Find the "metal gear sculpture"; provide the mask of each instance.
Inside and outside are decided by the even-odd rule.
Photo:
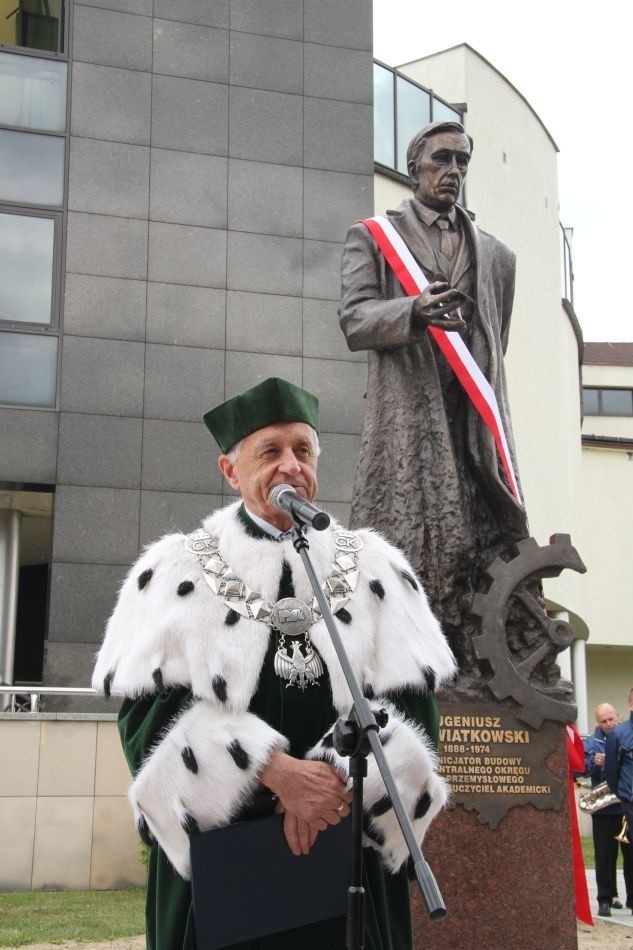
[[[574,634],[570,623],[548,617],[541,602],[529,589],[526,582],[558,576],[565,567],[584,574],[586,568],[567,534],[555,534],[550,539],[550,544],[540,547],[534,538],[528,538],[518,543],[518,555],[508,562],[498,557],[486,570],[493,583],[487,592],[476,594],[473,601],[472,614],[481,620],[481,633],[472,640],[477,659],[489,661],[494,674],[487,684],[496,698],[501,700],[511,696],[520,706],[519,718],[535,728],[539,728],[544,718],[567,723],[576,719],[576,708],[573,704],[546,694],[530,681],[530,676],[539,664],[549,656],[557,654],[571,644]],[[535,649],[525,657],[511,652],[506,629],[507,616],[513,600],[519,601],[541,628],[543,635]]]

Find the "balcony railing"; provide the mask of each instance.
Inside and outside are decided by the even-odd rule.
[[[89,687],[48,687],[36,685],[0,685],[0,711],[7,712],[40,712],[40,700],[42,696],[50,696],[67,697],[74,696],[95,697],[99,695],[95,690]],[[2,696],[8,697],[8,702],[3,701]]]

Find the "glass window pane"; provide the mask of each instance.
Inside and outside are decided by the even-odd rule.
[[[633,415],[633,395],[632,390],[602,389],[602,415]]]
[[[435,97],[433,97],[433,121],[452,121],[462,123],[462,118],[461,114],[448,106]]]
[[[67,64],[23,55],[0,52],[0,124],[29,129],[40,129],[45,131],[64,132],[66,124],[66,88]]]
[[[5,130],[0,130],[0,199],[9,202],[43,205],[63,205],[64,146],[66,139],[45,135]]]
[[[51,320],[54,231],[54,220],[50,218],[8,214],[2,213],[0,217],[0,320],[49,324]]]
[[[44,407],[54,407],[56,399],[57,348],[58,338],[41,334],[29,334],[2,332],[0,336],[0,403],[7,405],[18,405]]]
[[[394,139],[394,93],[393,89],[394,73],[374,63],[374,161],[378,162],[391,168],[395,168]]]
[[[4,0],[0,0],[0,43],[10,45],[56,52],[61,50],[61,34],[60,23],[62,0]]]
[[[583,410],[585,414],[592,415],[599,413],[598,398],[599,389],[583,388],[582,394],[583,398]]]
[[[409,144],[414,135],[425,125],[430,121],[430,94],[398,75],[397,80],[397,137],[398,143],[397,170],[408,175],[406,159],[406,152]]]

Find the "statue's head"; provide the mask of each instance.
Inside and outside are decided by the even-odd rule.
[[[473,148],[472,138],[466,134],[462,125],[457,122],[448,121],[430,123],[422,128],[412,139],[407,150],[407,166],[415,196],[430,207],[440,211],[450,210],[458,199],[467,170]]]

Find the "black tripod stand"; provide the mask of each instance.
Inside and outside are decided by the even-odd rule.
[[[353,699],[353,704],[349,719],[337,721],[334,733],[334,745],[339,755],[351,757],[349,773],[352,778],[352,874],[348,897],[346,945],[349,950],[361,950],[364,946],[364,893],[362,873],[363,801],[363,781],[367,773],[367,754],[373,753],[411,856],[412,867],[431,919],[438,920],[446,916],[446,909],[436,881],[420,850],[378,737],[378,729],[386,724],[387,715],[383,710],[378,715],[378,722],[359,686],[324,593],[317,578],[308,552],[309,544],[304,532],[304,523],[293,514],[294,526],[294,546],[302,561],[331,638]]]

